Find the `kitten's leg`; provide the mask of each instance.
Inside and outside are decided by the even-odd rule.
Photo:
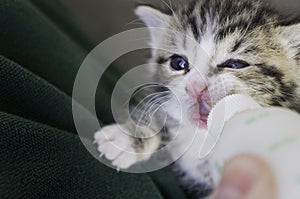
[[[205,137],[207,130],[205,129],[196,129],[191,125],[182,125],[181,133],[180,131],[177,136],[179,138],[175,140],[172,140],[176,142],[176,148],[172,149],[172,152],[176,152],[176,150],[184,151],[184,154],[173,164],[172,169],[177,177],[179,182],[188,195],[192,198],[204,198],[209,195],[212,190],[213,186],[211,178],[209,171],[210,171],[208,163],[209,159],[200,159],[200,153],[201,147]],[[186,146],[185,142],[186,143],[191,143],[188,149],[184,150]],[[192,142],[190,141],[192,137]]]
[[[139,129],[132,123],[125,123],[127,124],[119,125],[117,124],[106,126],[94,134],[95,141],[98,145],[98,150],[100,153],[100,155],[104,155],[107,159],[112,161],[112,165],[123,170],[128,168],[137,162],[149,159],[154,151],[160,146],[160,141],[161,139],[159,134],[155,134],[150,128],[143,128],[143,132]],[[142,137],[148,137],[146,138],[140,138]],[[133,133],[135,134],[133,137]]]

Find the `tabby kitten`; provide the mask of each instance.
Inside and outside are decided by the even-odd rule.
[[[171,156],[182,150],[182,146],[192,137],[196,130],[197,136],[191,146],[175,163],[177,173],[183,186],[193,198],[205,197],[214,186],[211,182],[207,163],[210,159],[200,160],[198,154],[203,136],[206,132],[206,120],[212,105],[225,96],[237,93],[245,94],[250,96],[263,106],[282,106],[300,112],[300,20],[283,17],[269,6],[259,0],[194,0],[188,4],[179,6],[175,9],[157,9],[152,6],[143,4],[136,7],[136,13],[149,28],[151,39],[152,56],[148,63],[157,63],[156,67],[152,66],[153,76],[173,92],[176,97],[182,102],[181,110],[175,104],[176,99],[171,99],[165,107],[173,122],[180,121],[180,131],[185,135],[175,140],[176,147],[171,151]],[[175,136],[173,129],[174,125],[166,123],[167,134],[154,134],[151,128],[141,131],[145,135],[154,135],[148,138],[139,139],[126,135],[115,125],[106,126],[95,134],[95,140],[99,145],[98,150],[118,168],[128,168],[137,162],[149,159],[152,152],[157,150],[165,140],[166,135],[171,141]],[[122,128],[129,132],[136,128],[135,124],[131,123],[122,124]],[[113,145],[117,145],[137,155],[129,156],[121,150],[116,150]],[[140,154],[146,152],[149,154]]]

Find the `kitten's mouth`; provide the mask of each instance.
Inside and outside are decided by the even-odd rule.
[[[200,119],[199,117],[200,123],[200,125],[203,127],[207,128],[207,122],[209,114],[211,110],[214,105],[214,103],[213,102],[209,102],[201,101],[198,103],[199,107],[199,111]]]
[[[197,124],[200,128],[207,128],[207,125],[208,117],[210,113],[212,108],[215,104],[215,103],[208,100],[209,101],[203,100],[199,100],[198,103],[193,106],[190,110],[192,121]]]

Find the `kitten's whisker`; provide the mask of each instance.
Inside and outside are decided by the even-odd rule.
[[[130,40],[133,42],[142,41],[147,41],[151,40],[151,37],[146,37],[144,38],[134,39]]]
[[[151,94],[142,99],[136,106],[135,104],[135,108],[130,112],[134,112],[136,108],[147,100],[147,98],[152,97],[158,94],[156,93],[152,93],[154,94]],[[128,105],[131,99],[130,99],[126,101],[123,106],[127,105],[127,103]]]
[[[140,121],[146,117],[147,116],[149,116],[149,111],[151,114],[152,110],[152,107],[155,105],[160,104],[159,102],[163,103],[164,101],[168,101],[169,99],[169,97],[167,98],[168,95],[159,95],[161,96],[157,96],[156,95],[157,99],[148,102],[140,109],[138,110],[143,110],[142,114],[141,112],[140,114],[139,121],[138,119],[138,124],[140,124]]]
[[[131,102],[129,101],[133,98],[129,98],[129,99],[125,101],[122,105],[122,107],[124,107],[128,104]],[[161,92],[155,92],[157,93],[161,93],[165,92],[165,93],[170,95],[173,93],[170,91],[163,91]],[[136,93],[141,90],[143,89],[140,89],[136,91]],[[151,88],[151,86],[147,87],[150,88]]]
[[[131,21],[124,25],[126,27],[130,25],[144,25],[144,23],[139,19],[135,19]]]
[[[265,88],[265,82],[256,81],[252,80],[253,81],[249,80],[249,83],[251,83],[251,85],[256,86],[263,86],[261,87]],[[296,97],[297,95],[293,93],[289,93],[279,90],[279,91],[281,94],[286,95],[292,97]],[[275,94],[274,93],[270,91],[271,94]]]
[[[179,25],[180,23],[180,21],[177,15],[176,14],[176,13],[173,8],[171,3],[170,0],[169,1],[170,4],[169,4],[163,0],[159,0],[168,7],[171,11],[173,15],[173,16]]]
[[[135,132],[135,136],[137,136],[137,129],[140,125],[142,122],[144,122],[142,123],[148,122],[147,117],[145,120],[145,116],[146,117],[144,113],[143,113],[141,114],[140,115],[140,116],[136,124],[134,132]],[[157,108],[159,108],[164,105],[164,103],[168,102],[167,101],[163,103]],[[151,117],[150,113],[148,117],[150,117],[151,119]],[[157,110],[159,110],[157,109],[155,110],[153,111],[155,112]],[[145,108],[144,111],[146,110]]]
[[[162,103],[152,111],[152,109],[150,113],[149,111],[146,113],[141,115],[141,117],[137,124],[139,125],[141,122],[147,122],[147,124],[148,124],[152,123],[150,121],[152,120],[154,113],[156,113],[157,110],[163,106],[164,106],[165,102],[166,103],[168,102],[166,101]]]
[[[151,99],[157,97],[162,94],[167,95],[172,94],[168,92],[170,91],[163,91],[161,92],[157,92],[149,95],[142,99],[135,107],[131,112],[134,112],[136,109],[137,108],[142,104],[149,98],[151,98],[149,101],[153,100]]]
[[[256,88],[255,89],[262,91],[264,91],[272,95],[273,96],[275,96],[275,98],[273,98],[274,100],[280,104],[281,102],[282,104],[282,100],[279,100],[279,99],[278,95],[274,95],[274,92],[272,92],[268,89],[264,87],[262,86],[264,85],[259,86],[261,85],[255,87],[255,85],[252,86]],[[279,91],[282,96],[280,96],[280,99],[283,99],[288,101],[288,99],[286,99],[292,97],[296,97],[298,96],[294,94],[281,91]]]
[[[163,92],[162,92],[160,93],[151,94],[151,97],[152,96],[148,102],[147,101],[145,105],[144,103],[150,96],[148,96],[145,98],[136,106],[135,107],[131,112],[131,115],[135,115],[135,114],[137,110],[141,110],[146,107],[150,105],[147,105],[153,101],[153,99],[163,97],[169,95]]]
[[[157,99],[156,99],[152,101],[152,100],[145,104],[145,106],[143,106],[143,110],[144,110],[142,114],[140,115],[145,115],[145,111],[147,111],[147,112],[151,111],[151,109],[155,104],[159,104],[157,103],[163,100],[163,99],[167,99],[166,96],[162,95],[163,96],[157,96]]]
[[[154,101],[153,102],[153,103],[148,105],[151,107],[147,108],[147,112],[145,114],[146,116],[150,115],[157,110],[159,110],[156,108],[160,108],[162,103],[166,103],[169,99],[170,98],[166,98],[165,96],[161,97],[157,99]],[[155,105],[159,105],[160,106],[156,107],[155,111],[152,111],[152,110]],[[158,103],[159,102],[161,103]]]
[[[130,89],[129,91],[135,90],[135,93],[143,89],[151,88],[156,87],[161,88],[165,87],[159,84],[148,84],[145,86],[137,86]]]
[[[262,86],[253,84],[253,85],[250,86],[255,90],[259,91],[263,91],[269,94],[274,95],[274,92],[273,92],[267,88],[263,87]]]
[[[171,3],[169,0],[169,4],[163,0],[160,1],[167,6],[172,12],[174,15],[174,11],[171,5]]]
[[[167,103],[168,103],[169,100],[164,100],[166,101],[162,101],[157,108],[153,111],[151,111],[153,112],[149,114],[152,115],[152,116],[149,117],[152,117],[153,115],[158,109],[162,107]]]
[[[283,102],[279,100],[277,96],[276,98],[276,95],[274,95],[274,92],[272,92],[268,89],[259,85],[252,85],[252,90],[248,89],[250,90],[251,93],[251,91],[254,92],[252,91],[258,92],[256,91],[260,92],[264,92],[270,94],[272,96],[275,96],[275,98],[273,98],[273,102],[274,101],[280,104]],[[285,100],[285,97],[281,97],[284,98]]]

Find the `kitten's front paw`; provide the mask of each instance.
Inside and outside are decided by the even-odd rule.
[[[126,169],[128,168],[137,162],[137,154],[134,148],[133,149],[133,144],[134,138],[131,137],[125,133],[123,129],[121,129],[119,125],[111,125],[103,128],[94,134],[95,141],[98,145],[98,151],[100,152],[100,156],[104,155],[107,159],[112,161],[112,165],[118,168],[119,169]]]

